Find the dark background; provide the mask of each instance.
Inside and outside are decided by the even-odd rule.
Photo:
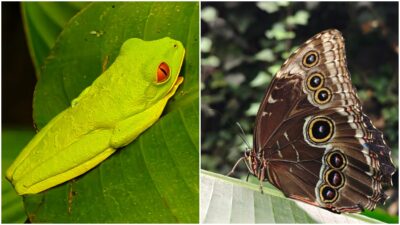
[[[326,29],[335,28],[341,31],[345,39],[348,67],[362,103],[364,111],[371,119],[376,127],[382,130],[389,145],[392,149],[393,160],[397,168],[398,162],[398,2],[392,2],[339,2],[294,2],[285,4],[281,2],[247,3],[234,2],[212,3],[202,3],[202,80],[202,169],[224,174],[228,173],[247,147],[240,137],[240,132],[235,123],[240,122],[251,148],[254,123],[257,110],[270,80],[280,66],[293,50],[312,36]],[[392,177],[395,187],[387,192],[393,197],[387,202],[388,212],[397,216],[398,172]],[[248,172],[243,162],[235,173],[236,177],[246,178]]]
[[[33,127],[32,110],[32,103],[34,88],[36,81],[35,73],[25,37],[20,8],[20,3],[16,2],[3,2],[2,5],[2,86],[2,127]]]

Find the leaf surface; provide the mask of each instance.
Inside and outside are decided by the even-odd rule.
[[[40,71],[41,67],[44,63],[45,59],[54,45],[59,34],[62,30],[64,26],[69,20],[73,16],[89,3],[84,2],[21,2],[22,13],[26,34],[28,44],[35,68],[37,77],[40,78]]]
[[[21,196],[17,195],[13,187],[9,181],[5,177],[6,170],[17,156],[19,152],[29,141],[34,135],[34,131],[30,129],[27,129],[3,127],[2,132],[2,144],[1,142],[2,150],[2,223],[21,223],[25,222],[27,217],[24,210],[23,200]]]
[[[190,223],[198,223],[199,174],[198,169],[199,148],[198,137],[199,110],[198,104],[198,3],[190,2],[179,3],[149,2],[140,2],[108,3],[92,3],[69,21],[60,35],[45,64],[41,78],[36,87],[34,99],[34,119],[38,128],[42,128],[50,119],[69,106],[72,100],[114,61],[123,42],[128,39],[134,37],[150,40],[158,39],[167,36],[181,41],[187,51],[181,73],[186,79],[170,102],[162,117],[132,143],[118,151],[98,166],[82,176],[39,194],[25,197],[25,205],[31,222],[86,222],[175,223],[181,222]]]
[[[241,180],[235,179],[206,171],[201,171],[201,194],[200,223],[295,223],[339,223],[343,224],[366,223],[380,223],[379,221],[357,214],[348,215],[344,214],[336,214],[320,208],[284,197],[280,191],[272,187],[264,186],[262,195],[258,186]]]

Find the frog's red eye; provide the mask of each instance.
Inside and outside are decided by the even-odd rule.
[[[167,63],[163,62],[159,65],[157,72],[157,83],[161,83],[165,81],[169,78],[170,73],[170,69]]]

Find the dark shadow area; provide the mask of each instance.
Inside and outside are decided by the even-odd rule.
[[[24,31],[20,7],[20,2],[3,2],[2,5],[2,126],[25,127],[33,127],[32,110],[32,104],[34,88],[36,81],[35,73],[29,52]]]

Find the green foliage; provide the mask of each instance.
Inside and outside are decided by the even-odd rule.
[[[22,13],[24,21],[27,40],[35,67],[37,77],[39,77],[40,66],[42,65],[52,46],[54,45],[56,38],[61,31],[64,24],[77,12],[88,3],[77,3],[79,2],[69,3],[65,2],[55,3],[32,2],[30,3],[21,3]],[[2,165],[2,223],[22,223],[26,221],[27,217],[25,213],[22,197],[17,195],[13,187],[5,178],[5,171],[11,164],[18,154],[21,149],[27,144],[34,134],[33,130],[9,128],[3,128],[2,135]]]
[[[11,128],[3,127],[2,132],[2,165],[2,223],[22,223],[26,221],[27,217],[24,210],[23,202],[21,197],[17,195],[11,183],[6,180],[5,177],[6,170],[17,156],[19,152],[29,141],[34,135],[34,130]]]
[[[62,30],[64,26],[69,20],[69,19],[89,3],[83,2],[22,2],[22,13],[24,21],[27,40],[36,71],[36,76],[40,78],[40,69],[49,53],[51,48],[53,47],[59,34]]]
[[[202,51],[202,168],[224,174],[228,172],[248,147],[244,145],[235,123],[239,121],[248,141],[252,146],[252,133],[256,114],[261,100],[269,83],[284,61],[298,46],[318,32],[330,28],[336,28],[343,33],[346,43],[347,58],[353,82],[359,92],[364,110],[378,129],[382,130],[392,150],[392,158],[397,166],[398,150],[398,57],[397,51],[398,29],[398,21],[390,18],[398,18],[398,3],[371,3],[287,2],[283,4],[276,2],[243,3],[239,2],[225,2],[202,4],[202,39],[207,45]],[[386,204],[386,209],[396,207],[398,199],[396,193]],[[247,168],[242,163],[235,174],[239,177],[246,177]],[[393,191],[398,188],[396,182]]]
[[[136,37],[148,40],[158,39],[167,36],[181,41],[186,49],[185,61],[181,73],[185,79],[161,119],[132,143],[119,151],[93,170],[77,178],[37,195],[25,196],[24,202],[30,222],[144,222],[148,223],[179,222],[194,223],[198,221],[198,147],[198,120],[198,42],[198,2],[178,3],[92,3],[83,9],[66,24],[45,62],[36,89],[34,99],[34,119],[38,128],[42,128],[50,119],[67,107],[74,98],[113,62],[118,53],[122,43],[129,38]],[[39,45],[40,53],[32,55],[39,58],[47,50]],[[52,37],[45,41],[47,47],[53,39],[52,32],[43,31]],[[30,34],[40,39],[38,33]]]

